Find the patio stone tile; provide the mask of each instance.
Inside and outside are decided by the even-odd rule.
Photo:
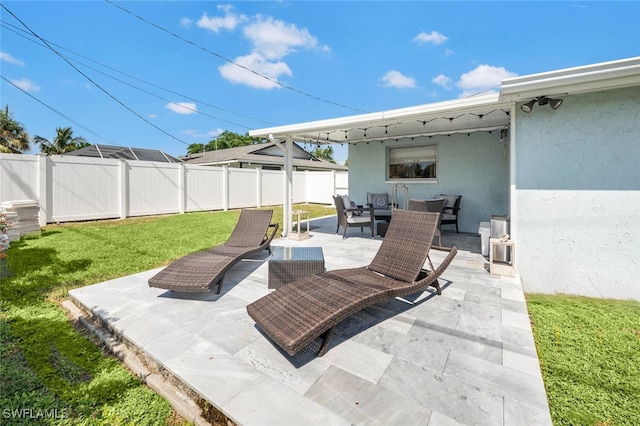
[[[325,372],[330,366],[329,361],[319,358],[313,360],[313,362],[300,362],[295,357],[291,357],[277,347],[267,339],[262,336],[238,352],[235,356],[250,365],[263,374],[282,384],[287,386],[301,395],[305,393]]]
[[[407,334],[411,328],[416,318],[408,314],[399,314],[397,315],[386,319],[379,323],[379,327],[393,331],[402,334]]]
[[[380,327],[376,327],[365,331],[353,338],[354,341],[383,352],[438,372],[443,372],[450,349],[439,344],[422,339],[401,334]]]
[[[446,298],[457,300],[464,300],[466,296],[466,290],[457,287],[455,288],[448,288],[442,289],[442,295],[445,299]]]
[[[461,423],[452,418],[441,413],[436,411],[432,411],[432,413],[429,419],[428,426],[453,426],[466,425],[463,423]]]
[[[508,299],[502,298],[500,289],[494,288],[492,291],[484,293],[477,291],[472,293],[468,292],[465,298],[468,302],[473,302],[499,309],[508,309],[516,312],[527,313],[526,306],[524,303]]]
[[[196,334],[200,337],[215,344],[224,349],[230,354],[234,354],[254,341],[258,332],[255,327],[255,323],[246,314],[246,310],[242,310],[233,314],[217,315],[208,318],[206,317],[201,318],[199,325],[194,324]]]
[[[520,313],[511,311],[512,310],[502,309],[502,324],[518,328],[521,328],[530,331],[530,319],[528,314],[524,313]]]
[[[421,338],[430,343],[439,345],[447,348],[453,351],[460,351],[493,362],[500,362],[502,359],[502,342],[484,337],[475,335],[456,328],[437,325],[425,322],[421,320],[417,320],[409,333],[410,336]]]
[[[444,376],[451,376],[470,384],[489,391],[495,395],[503,397],[508,396],[514,400],[524,402],[542,407],[547,407],[544,389],[543,385],[536,380],[534,376],[504,366],[496,363],[490,362],[468,355],[453,351],[448,358],[444,372]]]
[[[531,331],[529,329],[521,327],[515,327],[508,325],[502,325],[502,331],[503,341],[505,345],[509,345],[521,348],[523,352],[528,353],[536,350],[535,345]]]
[[[351,423],[360,425],[399,426],[423,424],[429,417],[432,410],[386,389],[381,389],[373,384],[336,367],[331,367],[306,394],[308,398],[325,407]]]
[[[503,365],[511,368],[517,370],[527,373],[527,374],[540,376],[540,368],[538,356],[535,350],[528,350],[524,351],[520,348],[514,345],[504,344],[503,351]]]
[[[504,422],[505,426],[536,425],[544,426],[548,425],[553,425],[548,406],[542,407],[538,405],[532,405],[522,401],[517,401],[507,397],[504,397]]]
[[[240,392],[236,394],[234,398],[222,406],[223,411],[236,423],[244,425],[268,425],[291,426],[316,425],[351,426],[349,422],[309,399],[297,393],[288,387],[264,375],[261,376]]]
[[[328,361],[333,365],[338,367],[372,383],[377,383],[394,356],[380,351],[357,342],[353,339],[345,340],[339,336],[334,336],[332,342],[335,341],[327,352],[322,358]]]
[[[435,411],[439,412],[459,422],[477,425],[503,425],[503,399],[474,385],[464,382],[455,377],[436,372],[399,359],[394,359],[380,381],[380,386],[401,395]]]
[[[542,381],[538,356],[530,329],[526,329],[507,325],[503,325],[503,364],[511,368],[536,376]]]
[[[201,340],[195,345],[187,348],[180,354],[170,359],[164,361],[164,365],[177,377],[186,383],[201,395],[205,396],[213,404],[218,407],[222,407],[240,392],[250,386],[262,375],[248,364],[241,360],[227,354],[217,346],[205,340]]]
[[[174,324],[169,328],[165,328],[160,332],[152,335],[152,339],[147,343],[141,346],[147,355],[156,361],[162,363],[177,356],[183,352],[188,348],[196,346],[203,340],[193,333],[187,333],[181,329],[177,329]],[[222,353],[222,349],[217,350]]]
[[[465,303],[463,306],[464,314],[461,314],[456,326],[456,330],[462,331],[473,335],[500,342],[502,341],[501,324],[501,310],[487,306],[483,306],[475,303]]]
[[[526,302],[526,299],[525,299],[523,290],[520,288],[504,288],[506,289],[502,289],[502,293],[501,294],[502,298],[518,302]]]

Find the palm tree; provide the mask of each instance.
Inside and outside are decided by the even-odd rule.
[[[73,130],[68,126],[67,128],[56,128],[56,136],[52,142],[45,138],[37,135],[33,138],[35,143],[40,144],[41,152],[49,155],[62,154],[76,150],[91,145],[82,137],[73,137]]]
[[[10,153],[21,154],[30,150],[30,146],[29,137],[22,124],[16,121],[4,111],[0,111],[0,153]]]
[[[333,158],[333,147],[331,146],[327,146],[324,150],[321,146],[317,146],[316,148],[311,154],[317,158],[325,160],[330,162],[335,164],[335,160]]]

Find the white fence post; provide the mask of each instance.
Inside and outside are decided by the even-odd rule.
[[[186,177],[186,169],[184,163],[179,163],[177,171],[178,171],[178,185],[179,207],[179,213],[185,213],[186,209],[187,186]]]
[[[256,178],[257,198],[256,203],[258,208],[262,207],[262,169],[260,168],[256,168]]]
[[[223,172],[222,186],[223,186],[222,190],[223,202],[223,211],[227,211],[229,207],[229,167],[225,165],[226,166],[222,166]]]
[[[130,193],[129,188],[128,169],[127,171],[128,163],[124,159],[120,159],[119,172],[119,201],[120,218],[124,219],[128,217],[129,195]]]
[[[48,222],[48,220],[51,213],[49,207],[49,192],[47,187],[48,181],[48,157],[44,154],[38,154],[38,175],[39,219],[39,226],[45,226]]]

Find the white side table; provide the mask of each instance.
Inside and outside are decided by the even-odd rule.
[[[293,210],[292,213],[293,218],[292,223],[292,228],[288,234],[288,238],[294,240],[304,240],[309,238],[309,215],[308,211],[302,210]],[[304,221],[306,221],[306,226],[305,230],[301,229],[303,228]]]
[[[497,238],[490,238],[489,245],[489,270],[490,274],[515,277],[515,261],[516,257],[515,248],[515,242],[511,240],[503,241]],[[494,261],[495,248],[499,246],[508,247],[510,252],[510,262],[498,262]]]

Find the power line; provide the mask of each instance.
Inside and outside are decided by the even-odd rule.
[[[209,103],[174,91],[160,86],[154,83],[147,81],[125,72],[95,60],[79,53],[66,48],[50,41],[48,43],[79,57],[137,81],[186,99],[196,102],[201,105],[205,105],[218,110],[233,114],[237,116],[271,125],[274,125],[274,123],[217,106]],[[169,102],[171,101],[154,94],[147,91],[87,65],[79,61],[74,61],[84,66],[120,82],[150,95]],[[0,20],[1,25],[20,36],[42,47],[47,47],[34,40],[17,32],[27,32],[11,24]],[[202,114],[206,116],[251,130],[254,128],[222,119],[218,117],[195,110],[194,112]]]
[[[81,128],[97,137],[102,140],[111,143],[113,143],[92,130],[78,123],[68,116],[45,103],[3,76],[0,75],[2,79],[34,100],[50,110],[64,118],[75,125]]]
[[[109,4],[138,19],[145,23],[154,27],[184,42],[202,50],[225,61],[241,68],[259,77],[267,80],[277,85],[307,97],[336,106],[350,110],[363,113],[368,112],[351,107],[329,100],[307,93],[278,81],[262,74],[252,69],[238,63],[206,48],[171,31],[136,14],[121,6],[115,4],[110,0],[104,0]]]
[[[136,116],[159,131],[173,139],[183,144],[188,146],[188,143],[162,129],[148,120],[118,99],[75,66],[72,62],[50,45],[47,41],[42,38],[20,19],[3,4],[0,3],[0,6],[4,9],[27,29],[30,33],[41,41],[52,51],[67,63],[71,67],[104,93],[109,97]]]

